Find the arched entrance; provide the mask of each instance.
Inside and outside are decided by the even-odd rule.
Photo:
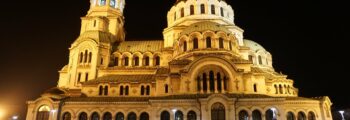
[[[216,103],[212,105],[211,110],[211,120],[225,120],[225,106],[223,104],[219,103]]]
[[[222,69],[221,67],[217,66],[206,66],[202,68],[201,69],[198,73],[197,73],[195,78],[193,79],[196,81],[197,85],[197,92],[202,93],[225,93],[223,92],[227,91],[228,81],[229,79],[228,72]]]

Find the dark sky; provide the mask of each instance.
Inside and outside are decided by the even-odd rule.
[[[347,58],[349,46],[345,43],[350,39],[345,35],[349,32],[348,20],[344,19],[350,16],[347,4],[334,0],[330,1],[314,0],[226,0],[235,9],[235,23],[245,30],[245,38],[254,40],[264,46],[273,56],[273,60],[276,71],[289,75],[289,79],[294,79],[295,85],[300,91],[300,95],[307,97],[330,96],[336,109],[350,107],[350,93],[348,81],[349,63]],[[35,99],[44,91],[57,85],[58,71],[67,63],[70,44],[78,37],[80,29],[80,18],[86,14],[89,7],[89,0],[68,0],[50,1],[38,0],[34,1],[24,0],[7,0],[1,1],[0,14],[0,58],[0,107],[6,105],[18,109],[23,113],[25,108],[25,101]],[[176,0],[126,0],[127,4],[125,11],[127,36],[128,39],[162,39],[162,31],[166,26],[166,14]]]

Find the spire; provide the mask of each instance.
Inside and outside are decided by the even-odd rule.
[[[88,13],[89,16],[96,16],[105,15],[110,16],[117,15],[118,13],[122,15],[123,13],[124,8],[125,4],[125,0],[91,0],[90,3],[91,3],[89,12]]]

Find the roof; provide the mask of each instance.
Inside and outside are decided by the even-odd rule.
[[[244,44],[247,48],[248,46],[252,51],[256,52],[260,50],[266,51],[264,47],[257,43],[251,40],[244,39],[246,40],[244,40]]]
[[[182,1],[186,2],[188,0],[176,0],[175,5]],[[219,0],[217,1],[222,1],[227,2],[224,0]]]
[[[146,83],[155,82],[155,75],[108,75],[100,77],[99,77],[93,80],[91,80],[87,82],[83,83],[84,85],[95,84],[103,83],[118,82],[142,82]]]
[[[153,52],[160,51],[163,47],[164,41],[162,40],[150,40],[148,41],[125,41],[120,44],[117,48],[117,51],[122,52]]]
[[[181,35],[187,35],[193,32],[203,32],[208,30],[215,31],[223,31],[227,33],[232,33],[225,27],[227,26],[221,25],[217,23],[206,21],[205,22],[201,22],[195,23],[191,25],[185,29],[181,32]]]
[[[86,39],[91,39],[97,42],[98,43],[110,43],[112,41],[113,37],[113,35],[107,32],[99,31],[87,31],[85,32],[79,36],[79,38],[75,41],[78,41]]]

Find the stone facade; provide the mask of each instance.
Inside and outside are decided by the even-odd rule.
[[[168,13],[168,27],[163,30],[164,40],[147,40],[137,41],[133,40],[125,41],[123,9],[125,4],[125,0],[91,0],[91,7],[86,16],[82,18],[81,34],[70,48],[69,63],[59,71],[60,75],[57,87],[50,89],[43,93],[41,97],[33,101],[28,101],[27,120],[97,120],[101,119],[106,120],[221,120],[296,120],[331,120],[330,107],[332,103],[328,97],[306,98],[298,97],[298,89],[293,86],[294,82],[285,75],[274,71],[271,54],[259,44],[253,41],[243,39],[243,30],[234,24],[234,13],[232,7],[223,0],[178,0]]]

